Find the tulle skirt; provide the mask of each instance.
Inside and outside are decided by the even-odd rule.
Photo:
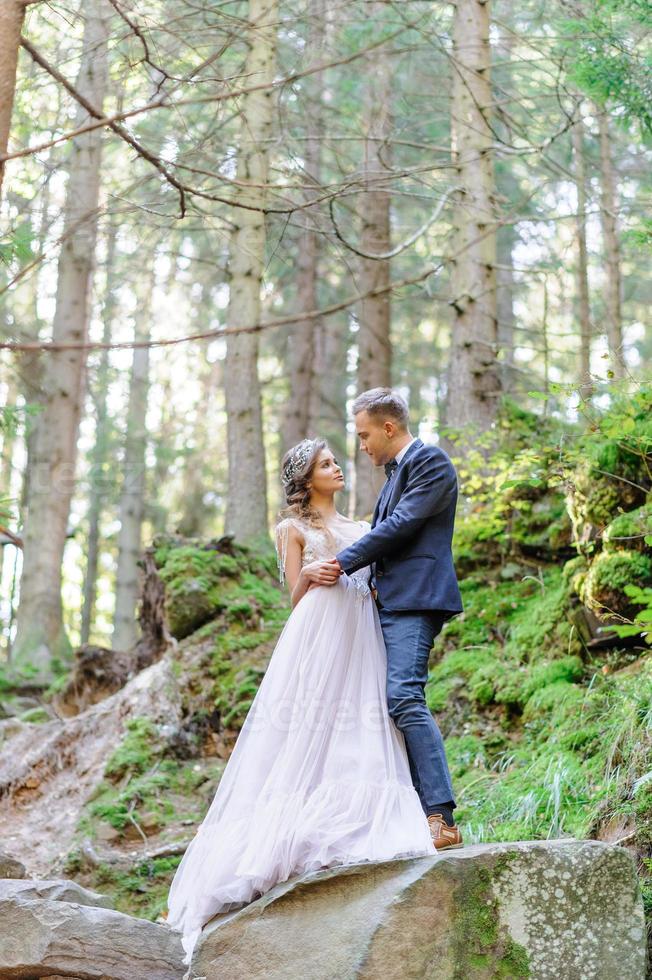
[[[312,589],[299,601],[284,627],[205,818],[176,871],[168,897],[168,924],[181,931],[187,964],[203,925],[216,914],[243,906],[294,875],[329,867],[435,854],[426,817],[411,779],[404,738],[389,716],[386,701],[386,653],[374,599],[354,579],[343,575],[335,586]]]

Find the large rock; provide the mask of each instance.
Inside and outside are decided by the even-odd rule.
[[[72,880],[62,879],[45,880],[37,879],[6,880],[0,879],[0,900],[4,900],[18,897],[26,899],[36,899],[40,898],[55,901],[71,902],[87,906],[95,906],[107,908],[114,908],[113,898],[83,887]]]
[[[643,980],[645,972],[645,935],[642,902],[633,862],[625,849],[595,841],[567,840],[470,846],[430,858],[353,866],[307,874],[279,885],[247,907],[218,917],[206,926],[195,949],[188,976],[194,980],[371,980],[439,980]]]
[[[42,898],[30,898],[15,894],[0,898],[0,975],[3,979],[18,978],[22,980],[61,977],[79,980],[179,980],[183,977],[182,950],[178,936],[168,927],[100,907]]]

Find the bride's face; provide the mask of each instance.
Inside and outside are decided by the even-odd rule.
[[[344,479],[342,471],[336,459],[330,449],[324,448],[320,453],[315,465],[310,481],[310,487],[314,492],[324,495],[330,495],[344,487]]]

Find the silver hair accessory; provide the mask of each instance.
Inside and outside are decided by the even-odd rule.
[[[316,440],[310,439],[305,439],[298,445],[296,450],[282,471],[281,480],[282,484],[286,487],[291,483],[296,473],[302,469],[314,449]]]

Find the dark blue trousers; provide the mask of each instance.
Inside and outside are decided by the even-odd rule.
[[[404,736],[412,779],[425,813],[436,812],[438,804],[447,803],[455,807],[454,795],[441,732],[426,703],[424,689],[427,681],[429,655],[435,638],[441,630],[445,619],[441,613],[434,611],[392,612],[379,605],[378,610],[387,653],[387,700],[390,717]]]

